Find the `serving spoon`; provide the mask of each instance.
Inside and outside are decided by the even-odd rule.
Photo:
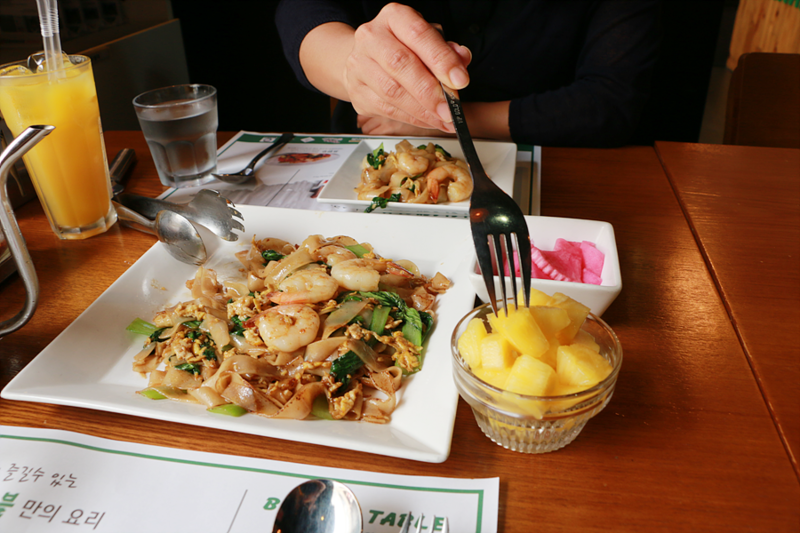
[[[361,533],[363,529],[363,520],[360,506],[353,492],[345,485],[336,481],[325,479],[313,479],[298,485],[286,496],[278,511],[273,527],[273,533]]]
[[[161,242],[165,244],[168,253],[181,262],[198,266],[203,264],[207,258],[207,252],[203,241],[196,227],[186,217],[173,211],[163,210],[157,213],[155,220],[151,220],[116,202],[112,202],[120,220],[128,226],[143,232],[156,235]]]
[[[211,174],[217,179],[224,182],[234,184],[240,184],[251,179],[254,175],[254,170],[257,163],[267,154],[274,149],[283,145],[294,139],[294,133],[283,133],[276,141],[256,155],[244,169],[236,173],[224,174]]]

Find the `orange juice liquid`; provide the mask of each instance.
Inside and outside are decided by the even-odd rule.
[[[62,238],[83,238],[105,231],[117,218],[110,204],[111,192],[97,99],[91,64],[87,58],[84,62],[75,65],[65,64],[65,69],[50,79],[47,73],[27,74],[15,68],[0,70],[0,110],[12,134],[17,137],[28,125],[47,124],[55,126],[55,130],[27,153],[23,158],[31,176],[32,181],[55,232]]]

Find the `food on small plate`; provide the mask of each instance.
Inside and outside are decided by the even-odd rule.
[[[575,393],[589,389],[601,382],[611,373],[612,367],[608,360],[599,353],[599,347],[592,336],[581,328],[589,313],[589,308],[560,292],[551,296],[532,288],[530,307],[508,308],[508,316],[503,312],[488,315],[488,331],[484,321],[477,318],[471,320],[457,342],[459,353],[476,376],[499,389],[527,396],[557,396]],[[532,415],[541,418],[545,413],[536,410],[542,407],[532,403]]]
[[[311,235],[298,246],[277,238],[254,239],[249,249],[235,254],[244,267],[242,279],[220,281],[214,271],[201,267],[187,285],[194,298],[158,312],[149,323],[137,317],[127,330],[148,336],[143,350],[134,357],[133,370],[150,380],[141,394],[152,399],[170,399],[204,405],[210,412],[238,416],[249,412],[270,418],[354,420],[376,423],[389,423],[405,378],[422,368],[424,344],[434,324],[436,297],[447,290],[451,282],[439,273],[428,279],[411,261],[380,257],[369,243],[360,243],[351,237]]]
[[[554,250],[544,250],[537,247],[532,243],[531,248],[531,277],[537,279],[546,279],[598,285],[602,284],[602,273],[605,256],[591,241],[568,241],[559,237],[555,244]],[[520,266],[515,255],[515,276],[521,276]],[[505,263],[505,274],[509,275],[508,263]],[[476,263],[476,272],[480,273],[479,268]]]
[[[469,199],[473,190],[473,183],[468,167],[464,161],[453,157],[439,145],[430,142],[425,145],[413,146],[407,139],[396,144],[394,152],[385,152],[382,144],[371,153],[367,154],[362,162],[362,171],[359,185],[355,189],[358,199],[373,202],[367,212],[379,207],[386,207],[386,203],[391,201],[422,204],[432,204],[463,201]]]
[[[316,162],[323,159],[331,157],[331,154],[327,153],[288,153],[277,156],[278,163],[292,164]]]

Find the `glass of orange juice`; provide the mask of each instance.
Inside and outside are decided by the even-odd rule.
[[[117,219],[111,200],[111,187],[94,80],[90,59],[84,56],[72,55],[67,62],[65,55],[64,69],[51,72],[28,70],[26,60],[0,66],[0,112],[12,134],[17,137],[27,126],[45,124],[53,125],[56,129],[22,158],[31,176],[32,182],[53,230],[60,239],[83,239],[106,231]]]

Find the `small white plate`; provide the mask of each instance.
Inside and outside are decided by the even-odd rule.
[[[404,138],[392,137],[384,138],[367,138],[361,141],[355,149],[321,191],[317,201],[351,208],[355,210],[362,211],[370,205],[370,201],[358,200],[355,189],[360,182],[362,169],[361,165],[364,157],[383,144],[384,152],[393,152],[397,143],[401,142]],[[483,141],[475,141],[475,147],[486,173],[504,192],[513,197],[517,147],[514,143]],[[460,202],[436,204],[414,204],[398,202],[390,202],[386,208],[375,210],[380,213],[467,218],[469,209],[469,200]],[[464,159],[463,152],[457,140],[440,138],[407,138],[415,146],[432,142],[441,146],[454,157]]]
[[[184,283],[193,277],[197,268],[175,261],[159,242],[151,248],[8,384],[2,392],[2,398],[80,407],[373,453],[428,462],[443,462],[449,456],[458,395],[451,374],[450,338],[458,320],[474,306],[474,292],[469,280],[471,236],[467,220],[443,219],[436,222],[435,237],[431,237],[430,221],[424,218],[388,216],[377,217],[356,213],[340,213],[248,206],[239,206],[248,230],[238,244],[219,240],[205,267],[214,268],[222,279],[236,275],[240,266],[232,254],[248,246],[252,235],[278,237],[297,244],[313,233],[327,236],[346,235],[371,244],[384,257],[412,259],[426,276],[441,272],[454,284],[437,302],[435,328],[428,340],[423,370],[406,381],[399,392],[399,403],[388,425],[354,422],[318,420],[279,420],[247,415],[237,418],[209,413],[200,405],[165,401],[153,401],[135,393],[148,385],[146,380],[131,370],[133,356],[141,349],[143,338],[124,330],[137,317],[150,321],[157,311],[191,297]]]
[[[594,315],[601,316],[621,291],[622,283],[618,256],[613,227],[608,222],[566,218],[525,216],[532,243],[541,250],[553,250],[557,239],[562,238],[569,241],[589,241],[595,244],[596,248],[605,255],[600,285],[532,278],[530,286],[549,295],[560,292],[589,307]],[[477,259],[473,250],[472,254],[473,258],[469,276],[479,299],[485,303],[489,301],[488,293],[482,277],[477,268]],[[494,276],[496,298],[502,298],[498,276]],[[511,281],[509,277],[504,277],[508,296],[512,294]],[[521,279],[517,278],[517,290],[521,289]]]

